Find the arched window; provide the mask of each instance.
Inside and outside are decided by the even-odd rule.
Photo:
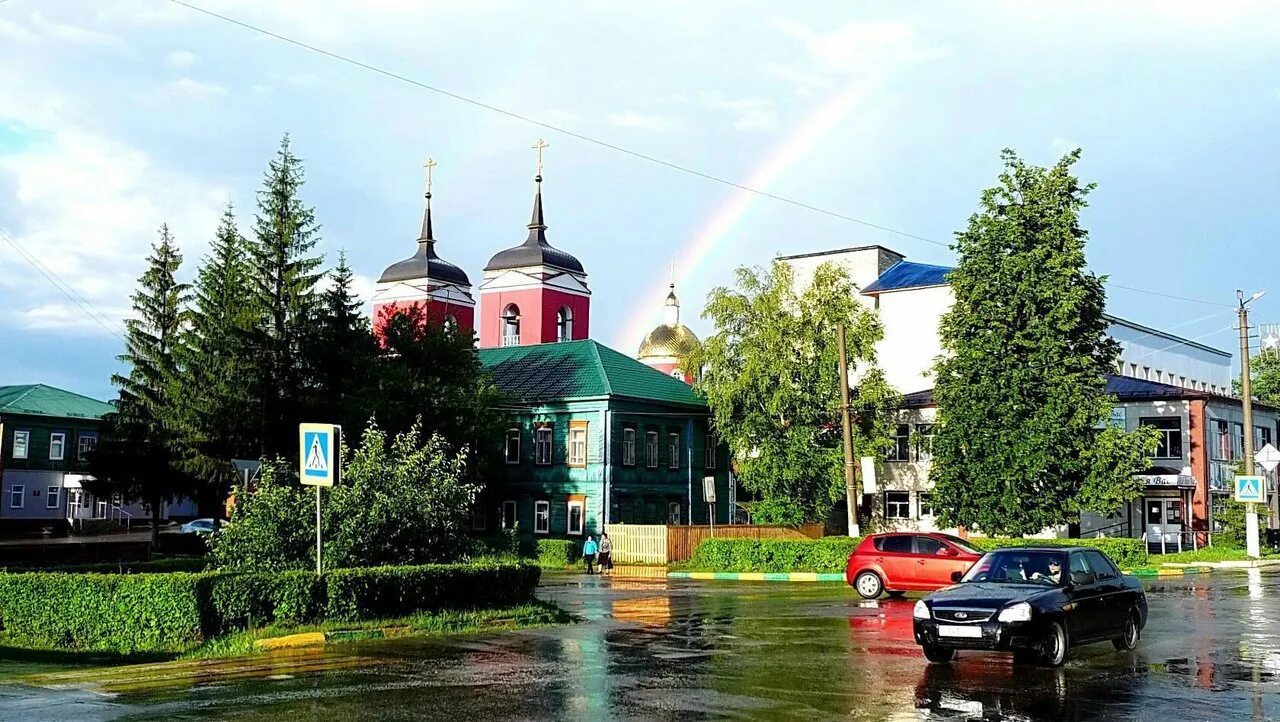
[[[459,327],[458,322],[455,316],[451,314],[446,314],[443,323],[443,328],[449,332],[457,332]]]
[[[518,307],[514,304],[510,304],[504,310],[502,314],[502,346],[515,346],[520,344],[520,312]]]
[[[573,322],[571,309],[566,306],[562,306],[557,313],[557,342],[564,342],[573,340],[572,326]]]

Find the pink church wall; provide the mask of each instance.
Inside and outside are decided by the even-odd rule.
[[[373,311],[373,324],[375,336],[381,339],[383,327],[390,316],[401,310],[406,310],[414,306],[425,307],[428,323],[442,324],[445,317],[451,315],[457,322],[460,330],[466,332],[473,331],[475,311],[473,307],[455,304],[447,304],[439,300],[429,299],[391,302],[375,304]]]
[[[572,316],[571,340],[581,340],[589,338],[589,320],[590,298],[555,290],[543,290],[543,306],[545,310],[542,321],[542,334],[543,342],[553,342],[557,340],[557,313],[563,305],[570,309]]]
[[[668,376],[672,376],[678,367],[677,363],[658,363],[642,360],[641,362],[650,367]],[[693,381],[692,375],[688,373],[681,373],[678,377],[686,383],[691,385]]]
[[[520,345],[533,345],[556,341],[557,312],[561,306],[569,307],[573,315],[572,340],[589,338],[589,314],[590,298],[544,288],[509,291],[490,291],[481,294],[480,348],[493,348],[502,346],[502,313],[508,305],[515,304],[520,312]]]

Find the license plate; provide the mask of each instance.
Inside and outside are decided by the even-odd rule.
[[[982,638],[982,628],[975,626],[939,625],[938,630],[939,636],[947,637],[968,638]]]

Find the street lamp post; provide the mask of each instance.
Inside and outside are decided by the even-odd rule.
[[[1242,291],[1238,290],[1237,297],[1239,305],[1238,312],[1240,334],[1241,396],[1244,421],[1244,452],[1245,476],[1254,476],[1255,466],[1253,442],[1253,406],[1251,384],[1250,357],[1250,347],[1248,333],[1248,304],[1262,297],[1266,291],[1259,291],[1246,299]],[[1258,521],[1255,503],[1248,503],[1246,515],[1246,538],[1247,554],[1254,558],[1260,557]]]

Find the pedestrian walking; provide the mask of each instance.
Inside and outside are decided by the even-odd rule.
[[[607,572],[612,573],[613,565],[611,556],[612,550],[612,544],[611,540],[606,532],[602,532],[601,539],[599,543],[599,554],[598,558],[601,574]]]
[[[584,544],[582,552],[582,556],[585,562],[587,570],[587,574],[593,574],[593,567],[598,549],[597,544],[592,536],[588,536]]]

